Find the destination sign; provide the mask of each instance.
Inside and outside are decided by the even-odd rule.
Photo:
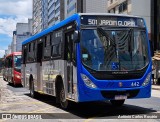
[[[112,16],[93,16],[83,15],[85,16],[81,16],[81,24],[84,25],[88,25],[103,26],[113,26],[128,27],[145,27],[145,25],[143,19],[134,17],[128,17]]]

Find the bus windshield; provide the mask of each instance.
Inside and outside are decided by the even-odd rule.
[[[114,28],[108,29],[102,28],[98,28],[96,29],[83,29],[81,33],[81,43],[80,41],[81,47],[81,51],[82,63],[87,67],[93,70],[100,71],[131,71],[140,70],[147,66],[149,62],[148,47],[146,35],[146,31],[144,29],[136,28]]]
[[[15,56],[14,57],[14,66],[15,70],[20,72],[21,68],[21,55],[17,55]]]

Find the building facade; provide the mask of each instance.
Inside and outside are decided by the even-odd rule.
[[[47,0],[42,0],[42,14],[41,12],[42,16],[41,14],[42,18],[42,29],[46,29],[48,26],[48,16],[45,15],[48,15],[48,2],[45,1]]]
[[[151,7],[150,9],[151,0],[108,0],[108,4],[107,2],[108,8],[108,12],[110,13],[123,14],[127,14],[143,17],[145,19],[148,29],[148,30],[150,34],[151,27],[150,25],[151,21],[150,23],[151,17],[151,11],[150,13]]]
[[[9,55],[11,52],[11,45],[8,45],[8,49],[6,50],[5,51],[5,56]]]
[[[152,24],[151,29],[151,39],[154,49],[154,51],[160,51],[160,0],[151,0],[151,26]]]
[[[16,50],[16,31],[13,31],[13,35],[11,45],[11,52],[15,52]]]
[[[107,0],[86,0],[33,0],[33,35],[39,32],[40,32],[48,27],[49,27],[60,22],[61,21],[75,13],[82,13],[80,12],[86,13],[90,13],[94,12],[99,13],[106,13],[107,11]]]
[[[59,22],[64,19],[64,2],[66,1],[62,0],[48,0],[48,26],[51,26],[58,23]]]
[[[22,42],[28,38],[32,35],[32,19],[28,19],[28,23],[17,23],[16,26],[16,31],[13,31],[13,36],[11,46],[11,52],[18,52],[22,50]]]
[[[65,5],[65,18],[69,17],[70,16],[75,13],[106,13],[107,11],[107,0],[97,0],[99,1],[95,0],[66,0]]]
[[[58,23],[59,22],[64,19],[64,4],[65,0],[33,0],[33,35],[39,32],[40,32],[45,29],[48,28],[48,27]]]
[[[42,25],[42,0],[33,0],[33,11],[32,15],[33,17],[32,16],[33,20],[33,32],[31,33],[35,34],[41,31],[43,26]]]

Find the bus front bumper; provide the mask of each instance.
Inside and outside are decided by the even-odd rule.
[[[84,85],[80,85],[79,88],[79,102],[100,101],[111,100],[115,100],[117,96],[126,96],[127,99],[145,98],[147,98],[151,97],[151,84],[149,84],[145,87],[130,88],[116,89],[110,89],[106,90],[102,89],[92,89],[85,86]]]

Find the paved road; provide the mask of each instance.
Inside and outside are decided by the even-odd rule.
[[[140,99],[126,100],[125,105],[121,107],[117,108],[112,106],[109,102],[98,102],[84,103],[78,104],[72,103],[73,108],[67,111],[60,109],[55,102],[55,98],[45,95],[40,95],[35,99],[31,98],[29,95],[29,91],[22,87],[14,87],[10,85],[1,79],[0,80],[1,97],[0,106],[0,113],[50,113],[45,115],[45,117],[51,118],[62,119],[60,118],[70,119],[74,118],[77,119],[73,121],[87,121],[85,122],[91,121],[95,121],[98,119],[104,120],[109,119],[116,121],[115,119],[119,117],[123,117],[123,115],[132,115],[137,116],[142,115],[146,115],[150,116],[155,115],[159,115],[160,117],[160,91],[158,90],[152,90],[152,97],[150,98],[144,99]],[[159,121],[155,119],[151,121]]]

